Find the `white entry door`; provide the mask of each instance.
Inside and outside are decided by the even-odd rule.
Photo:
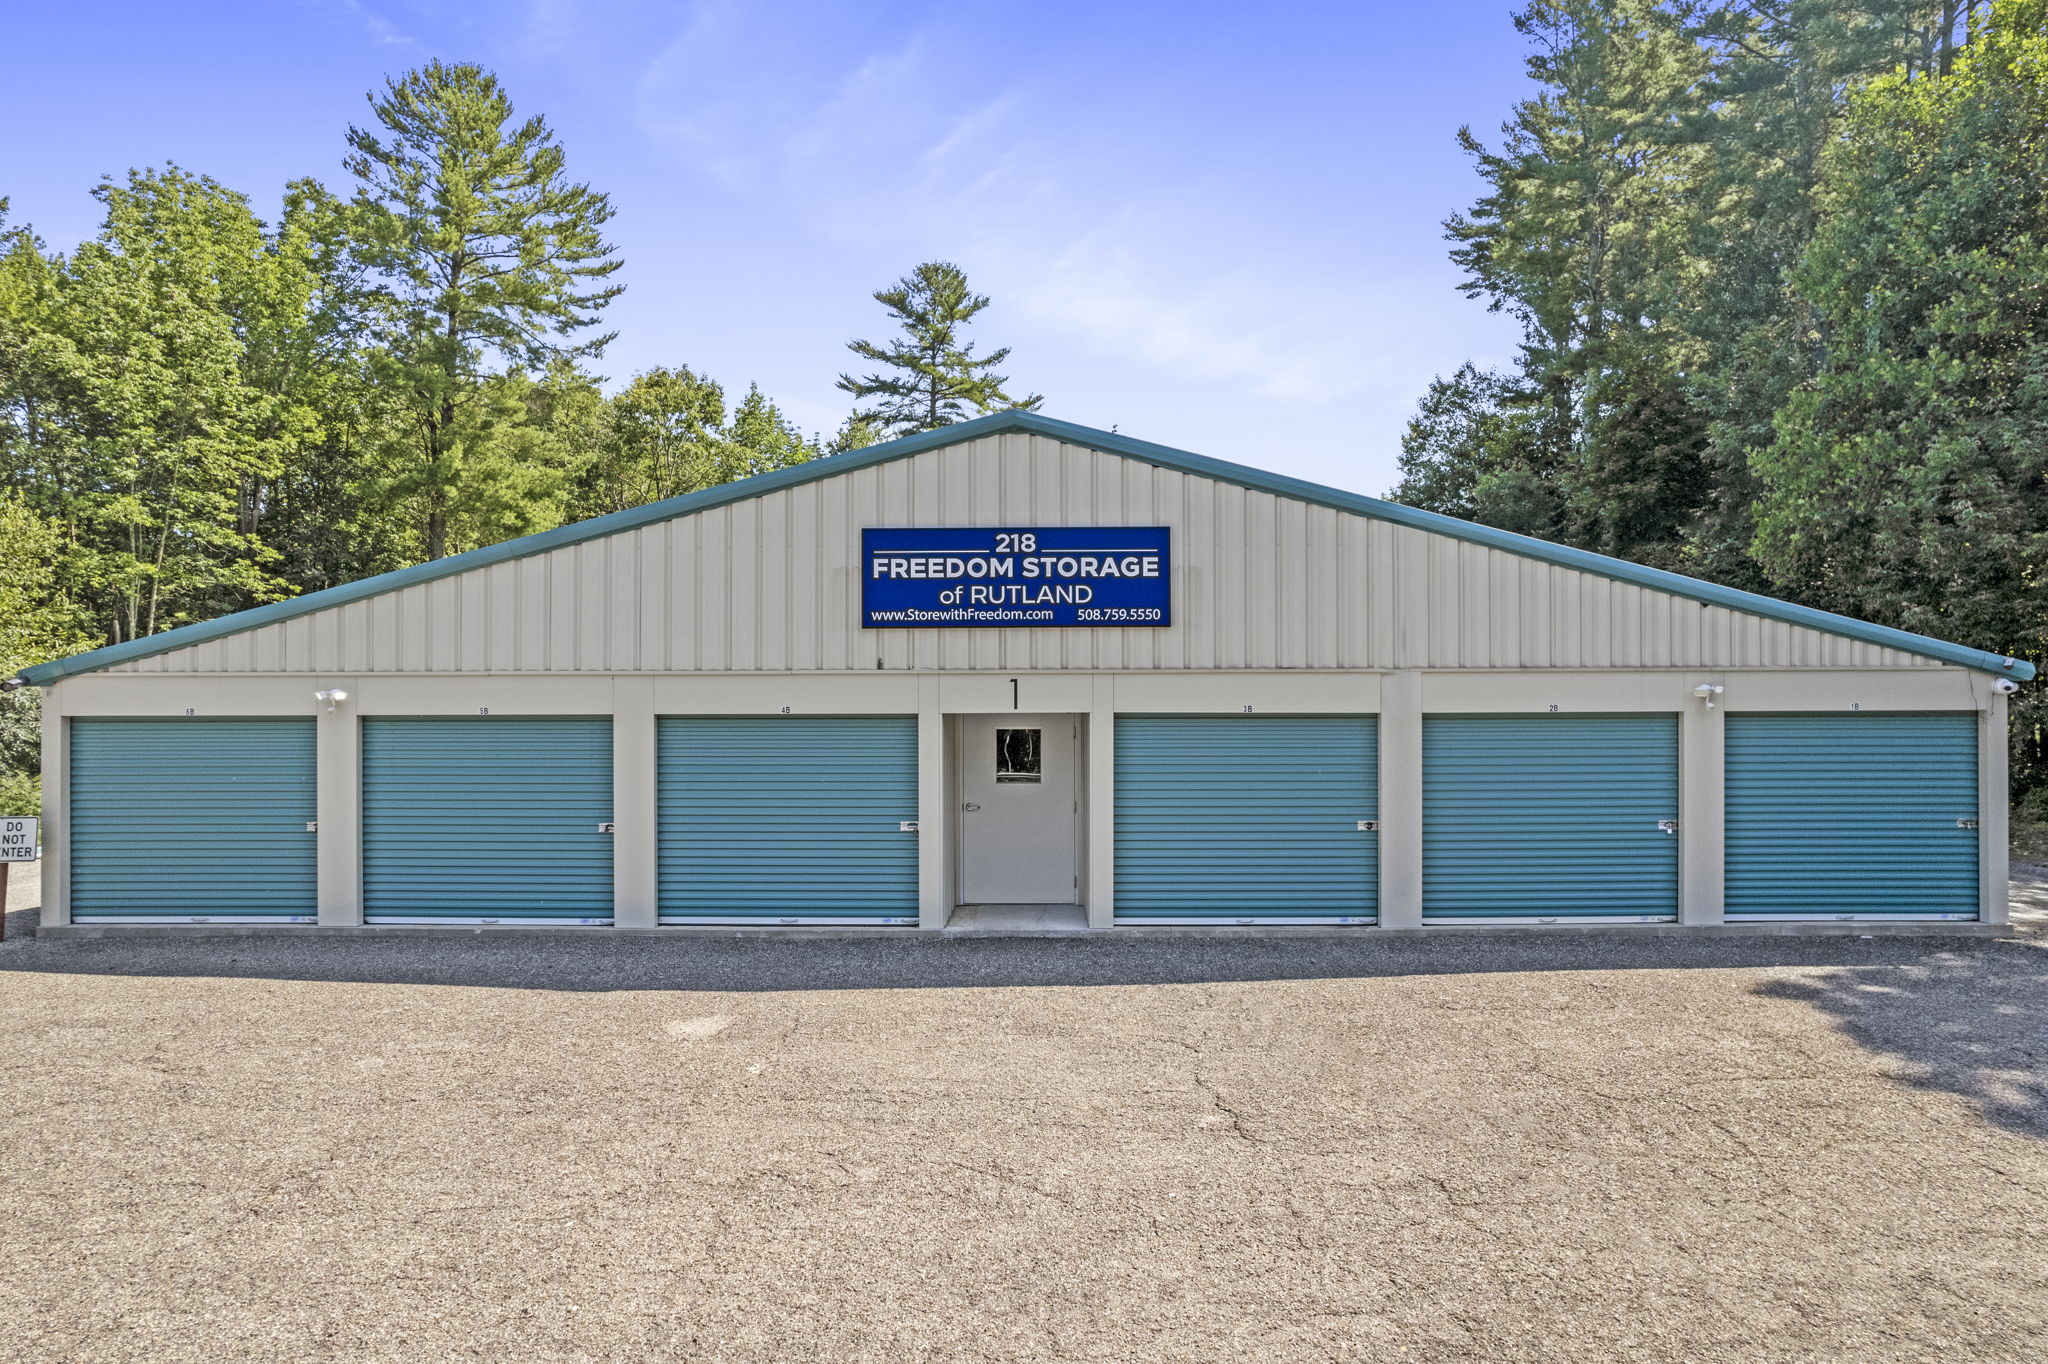
[[[1005,714],[962,717],[959,728],[962,858],[962,904],[1072,904],[1078,902],[1078,844],[1077,717],[1063,714]]]

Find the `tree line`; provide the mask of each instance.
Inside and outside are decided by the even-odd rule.
[[[2048,646],[2048,255],[2048,0],[1534,0],[1515,16],[1536,87],[1493,141],[1460,132],[1486,190],[1445,225],[1467,294],[1518,319],[1524,339],[1513,364],[1492,372],[1468,365],[1429,386],[1403,439],[1399,501],[2040,661]],[[575,181],[544,118],[518,118],[497,79],[476,66],[433,64],[388,82],[347,137],[346,192],[294,181],[275,222],[259,220],[245,195],[174,165],[102,182],[100,234],[61,253],[0,213],[0,672],[1006,407],[1034,407],[963,334],[988,303],[950,263],[929,262],[875,295],[901,334],[849,345],[867,371],[838,377],[855,408],[832,436],[800,432],[756,386],[740,397],[685,365],[652,369],[607,394],[593,369],[611,338],[601,321],[620,291],[607,196]],[[0,802],[32,801],[33,702],[0,697]],[[2014,786],[2048,809],[2047,707],[2028,688],[2016,708]]]
[[[1486,187],[1445,229],[1467,293],[1522,324],[1516,361],[1497,371],[1468,365],[1430,385],[1404,435],[1399,501],[2035,661],[2048,652],[2048,63],[2048,0],[1536,0],[1515,15],[1538,92],[1517,104],[1497,141],[1459,134]],[[2048,818],[2048,707],[2032,687],[2016,698],[2014,791],[2037,817]]]
[[[391,80],[370,98],[370,121],[346,131],[346,193],[305,178],[288,185],[275,222],[260,220],[247,195],[175,165],[132,171],[93,191],[105,214],[97,237],[57,252],[0,208],[0,672],[235,611],[1016,405],[996,368],[1009,352],[978,355],[963,330],[989,304],[950,262],[928,262],[875,297],[902,329],[889,343],[851,342],[871,372],[839,377],[855,409],[832,437],[802,433],[756,385],[739,396],[686,365],[648,369],[608,395],[593,368],[612,339],[601,319],[621,292],[607,196],[569,177],[565,152],[542,117],[519,117],[496,76],[473,65],[434,63]],[[33,694],[0,695],[0,813],[33,812],[39,755]]]

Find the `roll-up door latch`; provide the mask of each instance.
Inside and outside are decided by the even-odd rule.
[[[1956,820],[1956,827],[1959,829],[1974,830],[1979,827],[1979,820],[1975,818],[1960,818]]]
[[[899,831],[904,832],[910,832],[914,833],[919,832],[919,825],[918,821],[899,821]]]
[[[1358,831],[1367,832],[1379,832],[1379,820],[1358,820],[1356,826]]]
[[[597,825],[597,831],[601,834],[613,834],[615,831],[615,822],[602,822]]]
[[[1670,835],[1675,835],[1678,830],[1678,820],[1659,820],[1657,826],[1660,832]]]

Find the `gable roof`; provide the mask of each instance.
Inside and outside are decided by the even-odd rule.
[[[549,551],[990,435],[1024,432],[1190,474],[1441,535],[1682,597],[2024,681],[2036,675],[2034,665],[2021,660],[1847,617],[1414,508],[1022,411],[1008,411],[657,502],[23,669],[22,681],[41,685],[472,570]]]

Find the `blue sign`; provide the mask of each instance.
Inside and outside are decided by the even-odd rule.
[[[867,628],[1164,626],[1171,623],[1169,527],[1057,527],[1028,529],[899,528],[862,530],[862,623]]]

